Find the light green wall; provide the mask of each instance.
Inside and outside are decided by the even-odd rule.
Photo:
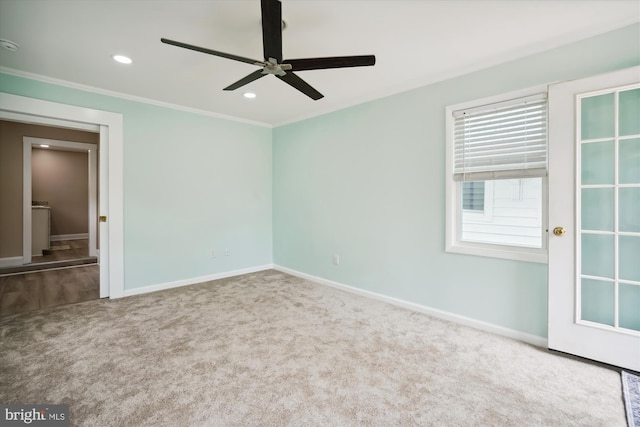
[[[0,91],[39,99],[121,113],[124,118],[124,267],[125,290],[264,265],[272,263],[272,237],[271,144],[272,132],[270,128],[229,121],[102,95],[8,75],[0,74]],[[215,259],[209,258],[212,248],[219,252]],[[231,248],[232,256],[224,256],[224,248]]]
[[[546,336],[547,300],[546,265],[444,253],[444,149],[444,106],[554,81],[577,78],[640,64],[640,25],[635,25],[608,34],[475,73],[272,130],[82,91],[0,73],[0,92],[121,113],[124,117],[124,224],[125,290],[272,263],[368,290],[540,336]],[[234,255],[209,259],[210,249],[222,250],[230,246]],[[332,254],[341,254],[341,266],[331,265]]]
[[[583,77],[640,64],[640,25],[634,25],[604,35],[474,73],[318,117],[276,128],[273,136],[274,238],[274,264],[382,294],[543,337],[547,334],[547,265],[445,253],[445,106],[547,83]],[[340,266],[332,265],[333,253],[340,254]]]

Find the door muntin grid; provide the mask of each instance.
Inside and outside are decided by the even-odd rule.
[[[576,323],[615,330],[622,333],[640,334],[640,84],[581,94],[576,99],[577,116],[576,207]]]

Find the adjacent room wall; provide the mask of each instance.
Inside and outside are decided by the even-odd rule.
[[[46,201],[51,208],[51,236],[78,234],[88,234],[89,230],[88,213],[89,200],[88,187],[88,154],[84,152],[65,151],[35,148],[32,151],[32,200],[41,201]]]
[[[96,133],[13,122],[0,120],[0,258],[22,257],[23,191],[23,140],[24,136],[98,144],[99,139]],[[34,194],[33,199],[38,200]]]
[[[557,81],[574,79],[640,64],[640,25],[633,26],[478,72],[307,120],[276,128],[274,132],[274,263],[307,274],[541,337],[547,335],[547,265],[445,253],[445,106]],[[340,255],[340,265],[333,265],[333,254]]]
[[[0,90],[11,94],[120,113],[124,119],[123,169],[124,189],[124,284],[126,291],[268,265],[272,262],[271,128],[221,119],[90,92],[10,75],[1,74]],[[212,250],[216,250],[217,257],[211,258]],[[231,251],[229,256],[223,255],[227,248]]]

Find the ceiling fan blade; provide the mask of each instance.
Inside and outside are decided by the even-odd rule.
[[[261,0],[262,25],[263,41],[263,50],[265,61],[268,61],[269,58],[275,58],[279,64],[282,60],[282,23],[281,2],[278,0]]]
[[[287,72],[284,76],[276,75],[276,77],[285,82],[314,100],[317,100],[323,98],[323,95],[311,86],[298,76],[291,72]]]
[[[320,58],[316,58],[294,59],[282,61],[283,64],[290,64],[293,71],[299,71],[321,69],[337,68],[371,66],[375,65],[376,59],[374,55],[363,55],[359,56],[328,57]]]
[[[236,82],[222,89],[226,91],[231,91],[239,88],[266,75],[261,70],[257,70]]]
[[[164,38],[161,38],[161,42],[167,44],[192,50],[221,57],[242,62],[249,63],[249,64],[262,66],[266,64],[262,61],[256,60],[235,55],[213,50],[188,44]]]

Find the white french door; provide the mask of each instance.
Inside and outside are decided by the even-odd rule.
[[[611,73],[549,86],[549,319],[548,342],[549,348],[633,370],[640,371],[640,66]]]

